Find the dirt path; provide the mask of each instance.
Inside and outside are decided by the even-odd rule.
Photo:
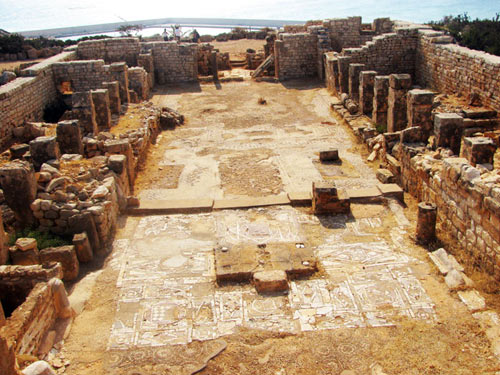
[[[301,374],[369,374],[371,365],[378,363],[387,374],[496,374],[500,369],[484,333],[465,306],[447,289],[435,268],[428,263],[427,251],[411,242],[415,224],[414,200],[406,196],[408,208],[393,202],[389,204],[352,205],[351,214],[317,217],[308,210],[286,206],[243,210],[218,211],[206,214],[134,217],[123,218],[110,256],[96,282],[86,286],[89,299],[84,310],[76,319],[63,351],[71,363],[65,373],[79,375],[120,374],[232,374],[296,375]],[[240,82],[220,85],[165,87],[152,98],[156,104],[171,106],[186,116],[187,123],[174,131],[164,132],[151,153],[144,171],[137,181],[136,192],[143,199],[227,198],[243,195],[263,196],[296,191],[308,191],[314,179],[333,180],[343,188],[371,186],[376,183],[374,171],[357,152],[358,147],[347,129],[337,123],[329,113],[328,94],[314,82],[279,84]],[[320,264],[320,271],[308,279],[292,281],[289,294],[262,297],[249,285],[216,286],[214,269],[214,246],[242,244],[302,244],[313,249]],[[338,147],[343,163],[339,165],[317,164],[317,151]],[[265,97],[268,105],[258,105],[258,97]]]

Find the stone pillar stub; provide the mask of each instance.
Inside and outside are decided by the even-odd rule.
[[[387,125],[388,98],[389,88],[389,76],[375,76],[374,83],[374,95],[373,99],[372,120],[376,125],[385,126]]]
[[[395,132],[404,129],[407,124],[407,104],[406,95],[411,86],[411,76],[408,74],[391,74],[389,77],[389,86],[388,107],[387,130],[389,132]]]
[[[370,116],[372,115],[374,94],[374,88],[375,78],[378,72],[374,71],[361,71],[359,78],[360,79],[359,86],[359,95],[360,113]]]
[[[460,154],[461,140],[463,129],[463,118],[459,115],[455,113],[439,113],[434,116],[434,122],[435,148],[439,147],[450,148],[456,156]]]
[[[349,91],[349,65],[351,64],[352,58],[349,56],[339,56],[338,59],[339,82],[340,93],[348,93]]]
[[[408,127],[421,127],[424,133],[427,137],[431,134],[433,129],[432,114],[432,109],[435,93],[428,90],[414,89],[407,92],[407,111]]]
[[[62,154],[84,154],[84,149],[82,141],[82,136],[81,131],[78,120],[69,120],[65,121],[61,121],[57,124],[56,131],[57,136],[56,137],[60,150]]]
[[[463,144],[463,156],[469,161],[471,165],[475,166],[478,164],[490,164],[493,166],[494,159],[494,155],[496,151],[497,147],[493,139],[486,137],[465,137]]]
[[[97,90],[92,90],[91,93],[96,115],[96,121],[99,131],[104,131],[108,130],[111,126],[111,120],[110,101],[108,91],[107,89],[99,89]]]
[[[361,71],[365,68],[365,64],[350,64],[349,67],[349,72],[348,85],[349,95],[351,99],[357,102],[359,101],[359,91],[360,75]]]
[[[119,114],[121,109],[121,101],[120,97],[119,84],[116,80],[112,82],[103,82],[102,85],[104,88],[108,90],[108,94],[110,103],[110,110],[112,114]]]
[[[437,212],[437,208],[435,204],[427,202],[420,202],[418,205],[418,213],[416,233],[416,239],[418,243],[426,245],[433,241],[436,237],[435,235],[435,231]]]
[[[34,217],[30,205],[36,199],[37,188],[37,184],[33,167],[30,163],[23,161],[14,161],[3,164],[0,168],[0,184],[4,193],[6,203],[13,211],[18,221],[26,225],[31,225],[34,221]]]

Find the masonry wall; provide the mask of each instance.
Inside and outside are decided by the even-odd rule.
[[[488,106],[500,112],[500,57],[462,47],[451,43],[442,33],[429,30],[420,30],[417,47],[416,72],[416,80],[420,85],[433,88],[444,93],[461,94],[468,97],[472,92],[478,94],[483,105]]]
[[[418,32],[414,29],[401,29],[394,33],[389,33],[376,36],[369,42],[359,48],[346,48],[342,50],[342,55],[352,57],[352,63],[358,63],[365,64],[365,70],[375,70],[380,75],[386,75],[396,73],[408,73],[414,76],[418,38]]]
[[[139,55],[141,48],[140,43],[138,38],[110,38],[106,39],[84,41],[79,43],[77,49],[77,55],[79,60],[94,60],[103,59],[107,65],[115,62],[126,62],[129,67],[137,66],[137,56]]]
[[[278,78],[282,80],[305,77],[312,77],[317,75],[318,53],[317,43],[318,39],[316,35],[312,35],[307,33],[299,33],[295,34],[279,34],[280,39],[275,41],[275,70]]]
[[[58,61],[64,61],[74,57],[74,53],[66,52],[46,60],[23,71],[24,76],[16,79],[7,84],[0,86],[0,149],[5,149],[9,144],[12,134],[13,129],[25,122],[42,120],[45,107],[54,102],[57,98],[57,92],[54,84],[51,64]]]
[[[71,87],[73,92],[86,91],[102,88],[102,82],[109,81],[109,67],[105,65],[104,60],[86,60],[84,61],[75,61],[56,63],[52,65],[54,81],[57,86],[64,82],[71,82]]]
[[[198,77],[198,45],[191,43],[178,44],[176,41],[170,42],[158,42],[142,43],[142,53],[152,53],[154,65],[156,82],[160,84],[166,83],[183,82],[197,81]]]
[[[446,233],[451,237],[441,239],[451,241],[452,248],[458,246],[462,248],[473,265],[479,267],[500,281],[500,187],[496,184],[478,178],[470,180],[470,176],[479,175],[470,172],[474,169],[465,159],[456,157],[439,160],[434,159],[431,164],[424,154],[415,155],[410,149],[404,149],[401,161],[402,179],[405,190],[421,200],[436,203],[439,220],[441,224],[442,233]]]

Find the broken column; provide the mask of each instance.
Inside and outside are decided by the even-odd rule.
[[[461,140],[463,129],[463,118],[459,115],[455,113],[439,113],[434,116],[434,126],[435,146],[438,147],[450,148],[456,156],[460,154]]]
[[[372,71],[362,71],[360,74],[359,95],[360,113],[370,116],[372,115],[374,94],[374,87],[375,77],[378,72]]]
[[[428,90],[415,89],[408,91],[407,104],[407,109],[408,127],[420,127],[427,136],[427,137],[431,135],[433,129],[432,116],[432,109],[435,93]]]
[[[494,159],[494,155],[497,147],[493,139],[486,137],[465,137],[463,144],[462,156],[466,158],[471,165],[475,166],[478,164],[489,164],[493,166]]]
[[[388,114],[387,127],[388,132],[393,132],[401,130],[405,128],[407,123],[407,104],[406,95],[411,86],[411,76],[408,74],[391,74],[389,78]]]
[[[328,213],[335,214],[348,213],[350,209],[350,202],[344,191],[338,190],[333,182],[325,183],[327,182],[313,182],[312,188],[313,192],[312,206],[314,214],[323,214]]]
[[[374,83],[374,95],[373,99],[372,120],[376,125],[383,126],[387,126],[388,97],[389,89],[389,76],[375,76]]]
[[[107,89],[100,89],[91,91],[92,99],[94,105],[96,117],[96,123],[99,131],[104,131],[108,130],[111,126],[111,122],[110,101]]]
[[[361,71],[365,68],[365,64],[350,64],[348,74],[349,74],[348,81],[348,91],[350,98],[359,103],[359,91],[360,75]]]
[[[0,184],[3,190],[6,203],[13,211],[18,221],[27,226],[34,222],[34,217],[30,205],[36,199],[37,188],[37,184],[35,176],[35,172],[31,163],[18,160],[3,164],[0,168]]]
[[[66,121],[61,121],[57,124],[56,131],[57,137],[56,137],[59,147],[61,154],[82,154],[83,156],[84,150],[82,140],[81,130],[79,125],[78,120],[68,120]]]
[[[349,56],[339,56],[338,59],[339,84],[340,93],[348,93],[349,91],[349,66],[352,60],[353,59]]]
[[[78,119],[83,135],[90,133],[97,134],[98,132],[95,109],[91,94],[88,90],[84,92],[74,92],[72,95],[72,110],[70,114],[70,118],[64,118],[67,119]]]
[[[210,70],[213,76],[213,80],[216,81],[218,80],[218,75],[217,56],[217,52],[215,51],[211,51],[210,60]]]
[[[119,84],[116,80],[112,82],[103,82],[102,84],[103,88],[107,89],[108,90],[108,94],[110,105],[110,110],[112,114],[119,114],[121,109],[121,104],[119,88]]]
[[[41,165],[51,160],[58,160],[60,157],[60,151],[58,143],[56,137],[50,136],[44,136],[36,138],[29,143],[30,147],[30,152],[35,169],[38,170],[40,169]]]
[[[416,239],[417,243],[426,245],[433,241],[436,237],[435,235],[435,231],[437,212],[437,208],[435,204],[428,202],[420,202],[418,205],[418,214],[416,232]]]
[[[118,62],[110,65],[110,74],[113,80],[119,82],[119,87],[120,99],[122,104],[130,102],[129,90],[128,89],[129,85],[128,78],[128,69],[126,63],[122,62]]]

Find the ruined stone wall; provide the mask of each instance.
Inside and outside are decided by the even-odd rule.
[[[364,70],[374,70],[380,75],[386,75],[396,73],[406,73],[414,76],[418,35],[416,29],[401,29],[394,33],[383,34],[375,37],[360,48],[346,48],[342,50],[342,55],[352,57],[352,63],[366,64]]]
[[[63,82],[71,82],[71,88],[73,92],[87,91],[102,88],[102,83],[110,80],[109,71],[109,67],[105,65],[104,60],[86,60],[84,61],[75,61],[56,63],[52,65],[53,75],[56,86],[58,86]]]
[[[450,39],[441,33],[430,30],[419,30],[418,46],[416,64],[416,80],[420,85],[433,88],[444,93],[462,94],[467,97],[472,93],[478,94],[483,105],[488,106],[500,112],[500,57],[473,50],[450,43]]]
[[[103,59],[107,65],[115,62],[126,62],[129,67],[137,66],[137,58],[141,49],[140,43],[138,38],[110,38],[106,39],[84,41],[79,43],[77,49],[77,55],[79,60],[94,60]]]
[[[51,66],[53,62],[66,60],[75,55],[71,53],[62,53],[33,66],[23,72],[24,76],[16,79],[7,84],[0,86],[0,149],[4,149],[10,142],[12,135],[12,130],[25,122],[42,120],[45,107],[55,101],[57,97],[57,92],[53,80],[53,76]]]
[[[455,157],[439,160],[430,158],[424,154],[414,155],[409,148],[404,148],[401,160],[402,180],[405,189],[420,200],[436,203],[442,231],[446,232],[451,236],[452,247],[459,246],[466,252],[467,257],[472,263],[500,280],[500,189],[498,185],[498,179],[494,176],[484,178],[480,177],[480,172],[469,164],[466,159]]]
[[[317,36],[307,33],[299,33],[297,34],[279,34],[279,40],[275,40],[275,62],[277,78],[281,80],[296,78],[317,76],[318,56]]]
[[[340,52],[343,48],[356,47],[360,46],[363,42],[361,36],[361,30],[362,26],[361,21],[361,17],[351,17],[344,19],[333,19],[324,21],[324,27],[328,28],[333,50]]]
[[[179,44],[173,41],[171,42],[158,42],[142,43],[142,49],[143,53],[152,53],[154,65],[156,82],[160,84],[168,83],[197,81],[198,77],[198,44],[186,43]]]

